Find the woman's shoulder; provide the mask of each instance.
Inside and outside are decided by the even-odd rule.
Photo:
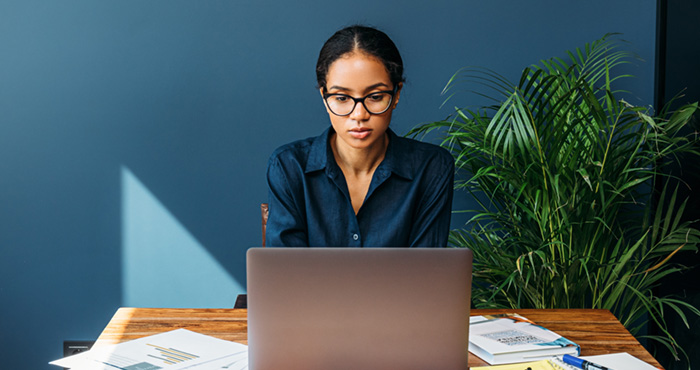
[[[311,137],[304,139],[294,141],[283,145],[274,150],[270,157],[269,164],[278,163],[283,164],[288,163],[295,163],[301,166],[301,168],[305,168],[308,161],[321,160],[313,158],[325,156],[325,151],[328,133],[328,129],[324,133],[319,136]]]
[[[455,162],[450,152],[446,149],[440,146],[430,143],[421,141],[411,138],[398,136],[394,136],[397,143],[397,150],[400,152],[399,155],[405,158],[414,158],[418,160],[437,160],[446,164],[453,163]]]
[[[393,135],[394,145],[390,144],[392,153],[388,153],[389,161],[389,165],[396,174],[409,178],[424,177],[443,177],[448,176],[454,172],[455,164],[453,157],[448,150],[437,145],[409,138]]]
[[[275,158],[286,157],[293,156],[291,157],[296,157],[300,155],[304,155],[308,153],[314,141],[315,137],[309,137],[309,138],[298,140],[282,145],[275,149],[271,155],[271,159]]]

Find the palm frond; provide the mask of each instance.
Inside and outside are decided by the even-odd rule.
[[[441,145],[454,154],[457,170],[455,186],[474,201],[477,210],[465,210],[473,215],[464,227],[451,232],[450,244],[455,247],[470,247],[474,253],[474,307],[542,308],[581,307],[610,309],[634,335],[649,320],[659,326],[662,336],[655,338],[677,355],[683,353],[666,326],[664,312],[673,312],[686,322],[686,312],[700,316],[698,308],[673,298],[656,296],[654,289],[665,278],[686,268],[672,263],[671,256],[698,250],[700,232],[681,220],[685,203],[658,164],[698,155],[694,148],[697,138],[681,134],[698,107],[697,103],[684,106],[673,112],[664,109],[656,116],[619,98],[618,82],[628,75],[616,73],[620,66],[630,62],[635,55],[621,48],[614,34],[607,36],[567,53],[567,58],[552,58],[525,68],[516,84],[489,68],[469,67],[458,70],[445,87],[446,101],[452,101],[466,88],[487,99],[492,105],[468,109],[458,109],[447,119],[415,127],[408,135],[420,137],[437,132],[442,136]],[[664,181],[661,194],[653,194],[658,181]]]

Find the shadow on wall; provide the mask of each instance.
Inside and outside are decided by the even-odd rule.
[[[121,167],[122,200],[122,284],[123,290],[122,305],[134,307],[181,307],[193,308],[232,307],[238,294],[246,290],[172,214],[143,184],[127,167]]]

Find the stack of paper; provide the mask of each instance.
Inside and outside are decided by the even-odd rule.
[[[563,354],[579,355],[580,347],[575,343],[517,314],[508,314],[493,316],[475,316],[470,318],[469,351],[491,364],[504,364],[540,360]]]
[[[112,370],[116,369],[133,370],[148,370],[213,369],[248,370],[248,350],[246,345],[228,341],[197,333],[184,329],[179,329],[118,344],[97,348],[55,361],[49,363],[74,370]]]

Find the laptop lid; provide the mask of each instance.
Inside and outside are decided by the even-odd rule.
[[[469,319],[472,269],[472,253],[469,249],[361,248],[252,248],[247,254],[249,366],[251,370],[284,369],[467,369]]]

